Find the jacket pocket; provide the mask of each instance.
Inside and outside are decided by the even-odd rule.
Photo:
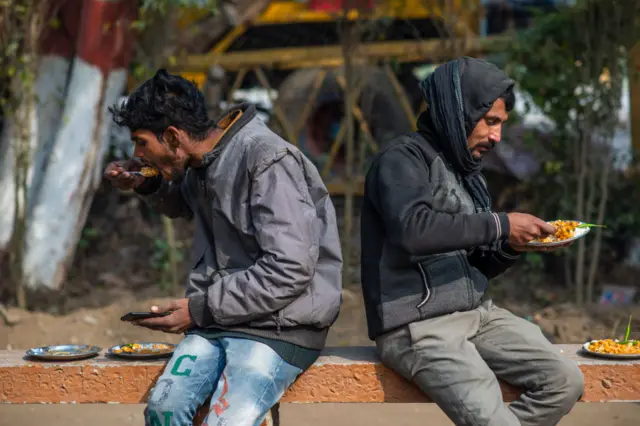
[[[424,287],[424,296],[416,307],[420,313],[421,318],[425,319],[458,311],[468,310],[470,303],[469,287],[470,283],[467,271],[457,251],[433,258],[425,260],[417,264]]]
[[[274,321],[279,321],[275,324],[284,327],[290,327],[304,325],[312,325],[315,317],[315,312],[313,300],[313,283],[310,283],[304,291],[297,298],[277,312]]]
[[[424,287],[425,291],[424,297],[421,301],[417,306],[417,309],[421,309],[429,300],[431,296],[432,291],[429,282],[425,269],[421,263],[417,264],[419,270]]]

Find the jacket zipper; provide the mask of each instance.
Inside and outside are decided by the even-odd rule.
[[[279,310],[275,316],[276,328],[276,334],[279,335],[281,334],[281,322],[282,310]]]
[[[431,294],[431,290],[428,284],[427,277],[426,273],[425,273],[424,269],[420,263],[417,263],[419,269],[422,277],[425,289],[425,298],[418,304],[416,308],[419,309],[423,307],[428,301],[430,298]]]

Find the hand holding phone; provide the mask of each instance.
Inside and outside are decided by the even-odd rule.
[[[133,321],[151,318],[163,317],[168,315],[172,312],[130,312],[119,318],[123,321]]]

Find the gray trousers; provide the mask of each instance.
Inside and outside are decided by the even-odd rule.
[[[544,336],[538,326],[495,306],[488,300],[472,311],[455,313],[410,324],[376,339],[377,348],[383,364],[413,382],[435,402],[456,425],[493,426],[537,425],[542,426],[556,425],[572,408],[582,395],[584,387],[583,375],[575,363],[564,357]],[[525,390],[521,397],[509,405],[504,404],[497,377]]]

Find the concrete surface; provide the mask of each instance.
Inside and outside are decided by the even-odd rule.
[[[434,404],[283,404],[281,408],[281,426],[448,426],[453,425]],[[49,426],[138,426],[143,425],[143,405],[0,405],[0,426],[33,426],[45,424]],[[640,422],[640,403],[580,403],[574,409],[560,424],[560,426],[637,426]]]

